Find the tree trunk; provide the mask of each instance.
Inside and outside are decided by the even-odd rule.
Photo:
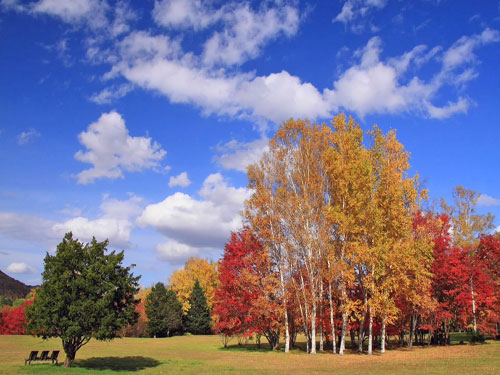
[[[347,322],[348,316],[347,311],[343,311],[342,314],[342,322],[341,341],[339,347],[339,355],[343,355],[344,354],[345,346],[345,336],[347,328]]]
[[[318,303],[319,301],[319,319],[320,317],[319,326],[320,333],[319,351],[322,352],[324,351],[323,332],[324,331],[323,326],[323,283],[321,280],[320,287],[320,297]]]
[[[381,352],[382,354],[385,353],[385,349],[386,331],[386,317],[385,312],[382,320],[381,335]]]
[[[77,350],[71,342],[66,342],[65,344],[63,341],[63,348],[65,352],[66,356],[64,363],[64,367],[67,368],[71,367],[72,364],[75,359]]]
[[[411,347],[413,346],[413,339],[415,334],[415,330],[417,322],[417,318],[415,313],[413,312],[412,311],[410,322],[410,326],[409,341],[408,346]]]
[[[366,289],[363,293],[363,304],[364,308],[362,320],[361,319],[359,329],[358,336],[358,352],[361,353],[363,352],[364,327],[367,313],[367,296]]]
[[[316,354],[316,304],[314,300],[314,296],[311,298],[313,298],[311,310],[311,347],[310,354]]]
[[[373,315],[371,311],[371,306],[368,306],[369,319],[368,338],[368,355],[372,355],[373,345]]]
[[[355,331],[356,330],[352,329],[350,330],[351,346],[351,350],[354,351],[355,349],[356,344],[355,339],[356,336]]]
[[[472,304],[473,322],[473,329],[474,333],[477,333],[476,314],[476,310],[474,293],[473,280],[471,275],[470,280],[470,284],[471,294]]]
[[[332,291],[332,286],[330,282],[329,285],[329,296],[330,316],[331,329],[332,337],[332,351],[335,355],[336,351],[336,338],[335,334],[334,315],[333,310]]]
[[[280,278],[280,284],[281,290],[283,297],[284,310],[285,330],[285,353],[288,353],[290,348],[290,334],[289,329],[287,301],[286,296],[286,292],[284,286],[284,280],[282,268],[281,264],[279,268]]]

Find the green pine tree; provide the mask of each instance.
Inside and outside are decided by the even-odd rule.
[[[156,337],[167,337],[183,332],[182,315],[182,307],[175,294],[171,289],[166,289],[163,283],[157,283],[152,289],[146,300],[145,306],[148,319],[148,323],[147,323],[149,335]]]
[[[209,306],[208,308],[206,297],[204,292],[200,285],[198,280],[196,280],[189,301],[191,307],[188,312],[186,318],[186,330],[193,334],[206,334],[210,333],[211,327],[211,316]]]

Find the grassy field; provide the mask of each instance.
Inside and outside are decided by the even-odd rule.
[[[488,341],[484,344],[474,345],[469,344],[444,347],[418,347],[411,349],[393,349],[382,355],[376,353],[371,357],[348,352],[342,357],[328,353],[320,353],[314,356],[305,354],[302,350],[295,350],[286,356],[283,352],[270,352],[264,344],[260,350],[253,343],[239,348],[234,340],[227,349],[222,348],[218,336],[190,336],[156,339],[127,338],[106,342],[98,342],[93,340],[79,351],[72,369],[64,369],[61,364],[56,365],[36,363],[24,367],[24,360],[31,350],[52,350],[61,348],[60,340],[45,341],[29,336],[0,336],[0,374],[12,375],[19,374],[163,374],[218,374],[222,373],[247,374],[299,374],[322,373],[345,374],[466,374],[500,374],[500,341]],[[466,337],[454,337],[458,342]],[[64,353],[61,353],[60,360],[64,360]]]

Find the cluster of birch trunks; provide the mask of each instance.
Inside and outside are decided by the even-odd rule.
[[[270,261],[268,271],[275,275],[277,288],[268,298],[281,301],[281,324],[275,327],[285,339],[285,351],[289,352],[298,332],[307,337],[307,351],[312,354],[326,346],[335,353],[343,354],[348,340],[362,352],[372,353],[376,346],[384,353],[389,334],[400,345],[425,344],[445,344],[449,342],[450,319],[427,321],[437,308],[436,297],[432,295],[433,236],[425,220],[416,220],[427,192],[419,185],[418,175],[409,176],[409,155],[392,130],[385,135],[377,126],[365,133],[353,120],[341,115],[333,119],[330,126],[291,120],[283,124],[270,142],[268,151],[248,169],[249,186],[254,193],[245,204],[244,221],[267,250]]]

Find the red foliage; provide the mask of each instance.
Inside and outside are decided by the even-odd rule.
[[[281,307],[275,293],[277,289],[276,276],[273,272],[267,252],[247,227],[237,233],[232,233],[230,242],[225,245],[224,256],[219,265],[219,279],[220,283],[215,293],[213,313],[216,322],[214,331],[227,335],[241,334],[247,336],[257,333],[265,335],[270,342],[276,340],[275,336],[279,331]]]
[[[25,334],[25,329],[24,327],[26,322],[25,313],[25,308],[33,303],[33,299],[30,299],[17,308],[9,309],[3,309],[1,313],[0,326],[0,334],[7,335],[14,335]]]
[[[444,214],[439,216],[442,223],[440,230],[435,233],[434,240],[433,289],[438,305],[435,314],[438,325],[449,319],[453,319],[464,328],[470,323],[473,315],[472,308],[472,291],[474,295],[477,322],[482,328],[489,314],[489,310],[494,305],[495,283],[490,271],[489,256],[490,252],[497,254],[495,248],[498,243],[490,236],[484,236],[478,249],[463,249],[452,246],[450,225],[449,218]]]

